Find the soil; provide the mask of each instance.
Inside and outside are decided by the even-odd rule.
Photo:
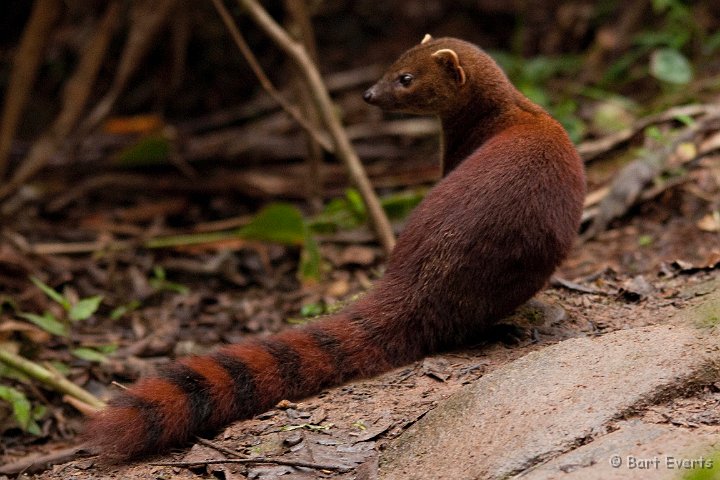
[[[594,293],[551,286],[537,297],[550,309],[533,307],[520,312],[506,322],[521,328],[497,328],[498,337],[464,350],[437,355],[369,380],[348,383],[297,403],[286,402],[252,420],[238,422],[211,440],[213,445],[246,456],[261,456],[334,466],[337,470],[320,470],[268,464],[239,465],[159,466],[155,463],[220,459],[225,455],[206,444],[126,465],[111,465],[90,457],[55,466],[37,478],[278,478],[353,478],[364,468],[369,469],[385,445],[446,398],[484,375],[531,352],[571,337],[603,335],[611,331],[661,323],[688,302],[687,289],[717,275],[717,270],[689,269],[688,264],[700,267],[710,264],[720,247],[716,235],[699,231],[692,219],[679,214],[687,203],[696,201],[692,193],[680,188],[670,193],[672,209],[662,202],[643,205],[631,217],[614,225],[613,229],[578,247],[557,274]],[[301,288],[294,279],[295,250],[278,247],[245,247],[237,252],[248,287],[242,288],[211,278],[182,274],[173,278],[190,289],[186,295],[169,292],[147,296],[149,305],[134,311],[130,319],[111,325],[99,319],[80,333],[96,340],[113,338],[122,345],[118,355],[108,364],[99,367],[76,363],[75,372],[84,371],[88,389],[105,396],[109,392],[100,384],[109,378],[130,379],[177,354],[204,351],[216,344],[250,334],[262,334],[286,327],[282,319],[297,318],[300,305],[351,297],[382,271],[382,257],[375,246],[345,246],[329,244],[323,247],[326,258],[335,259],[335,268],[323,283],[311,288]],[[45,428],[62,430],[65,440],[52,433],[42,442],[28,442],[25,436],[7,437],[3,464],[73,445],[78,441],[72,434],[79,427],[79,417],[58,404]],[[660,416],[668,422],[691,422],[718,425],[718,418],[712,414],[718,390],[711,385],[695,398],[674,399],[666,405],[659,405],[642,414]],[[50,258],[47,267],[68,266],[75,283],[93,282],[92,262],[74,257]],[[140,253],[125,259],[124,274],[135,279],[135,293],[144,286],[135,271],[155,262],[171,265],[179,259]],[[363,265],[356,264],[351,258],[362,258]],[[653,240],[639,245],[642,236]],[[208,258],[224,255],[212,252]],[[45,228],[53,228],[51,218]]]

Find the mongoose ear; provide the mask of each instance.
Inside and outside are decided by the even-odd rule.
[[[432,56],[452,73],[459,85],[463,85],[466,81],[466,76],[464,70],[460,64],[459,58],[456,52],[450,49],[441,49],[432,54]]]
[[[430,34],[425,34],[421,42],[421,44],[424,44],[434,39],[433,38]]]

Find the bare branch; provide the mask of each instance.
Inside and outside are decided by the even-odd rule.
[[[318,58],[315,37],[306,0],[285,0],[285,5],[289,18],[289,24],[288,28],[305,47],[313,61],[317,64]],[[307,155],[306,165],[307,169],[306,178],[307,182],[308,202],[315,211],[320,211],[322,207],[322,197],[323,153],[320,145],[312,139],[311,135],[306,135]],[[321,128],[321,119],[312,99],[312,95],[307,84],[302,78],[301,73],[294,68],[294,74],[293,83],[300,99],[302,111],[310,123],[317,128]]]
[[[57,153],[63,143],[79,120],[91,92],[120,15],[121,7],[119,0],[109,4],[102,19],[98,23],[97,27],[89,40],[78,65],[72,76],[64,86],[63,95],[63,107],[49,131],[41,136],[35,143],[9,182],[0,189],[0,199],[11,194],[44,167],[53,155]]]
[[[227,8],[224,5],[221,0],[212,0],[214,5],[236,44],[256,76],[264,90],[307,132],[311,135],[314,140],[330,153],[334,153],[334,148],[332,144],[324,133],[319,131],[304,118],[295,107],[288,102],[275,88],[262,69],[254,54],[242,36]]]
[[[354,184],[358,189],[364,200],[374,228],[386,253],[390,254],[395,244],[395,238],[390,224],[370,183],[359,159],[341,123],[335,113],[333,103],[318,70],[305,49],[291,38],[263,8],[256,0],[238,0],[239,4],[246,8],[251,17],[292,60],[298,67],[309,87],[319,112],[335,144],[335,154],[343,161]]]
[[[605,230],[611,221],[625,214],[629,208],[645,197],[645,188],[655,178],[666,169],[668,161],[673,155],[681,144],[691,141],[699,134],[715,127],[720,119],[720,109],[716,106],[708,106],[704,115],[691,125],[684,127],[672,140],[668,145],[662,148],[645,152],[641,157],[633,161],[621,169],[613,180],[609,188],[593,195],[593,201],[599,201],[599,205],[592,215],[585,214],[584,219],[592,218],[592,222],[581,238],[584,242]]]
[[[0,134],[0,180],[4,179],[8,163],[8,157],[17,126],[35,80],[42,56],[50,36],[49,34],[62,9],[62,0],[38,0],[34,4],[30,19],[25,28],[19,47],[16,52],[11,75],[5,96]]]
[[[169,22],[177,0],[155,0],[151,1],[137,1],[132,4],[130,29],[113,83],[103,99],[99,101],[91,112],[81,124],[77,136],[82,136],[91,130],[107,117],[118,98],[133,75],[140,65],[142,59],[153,44],[154,40],[161,28]]]
[[[38,364],[0,347],[0,362],[20,371],[29,376],[36,379],[52,388],[56,391],[61,392],[76,398],[84,403],[97,409],[103,408],[106,404],[90,393],[69,380],[59,373],[47,369]]]

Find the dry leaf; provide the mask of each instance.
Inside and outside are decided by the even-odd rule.
[[[720,211],[716,211],[709,213],[700,219],[696,224],[699,229],[706,232],[720,232]]]

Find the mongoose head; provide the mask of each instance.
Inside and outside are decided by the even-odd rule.
[[[507,91],[508,81],[504,74],[493,60],[484,52],[473,44],[454,38],[445,38],[433,39],[430,35],[426,35],[422,42],[401,55],[387,71],[379,81],[365,92],[363,97],[366,102],[388,111],[442,116],[459,111],[470,101],[477,103],[501,101],[497,91]]]

